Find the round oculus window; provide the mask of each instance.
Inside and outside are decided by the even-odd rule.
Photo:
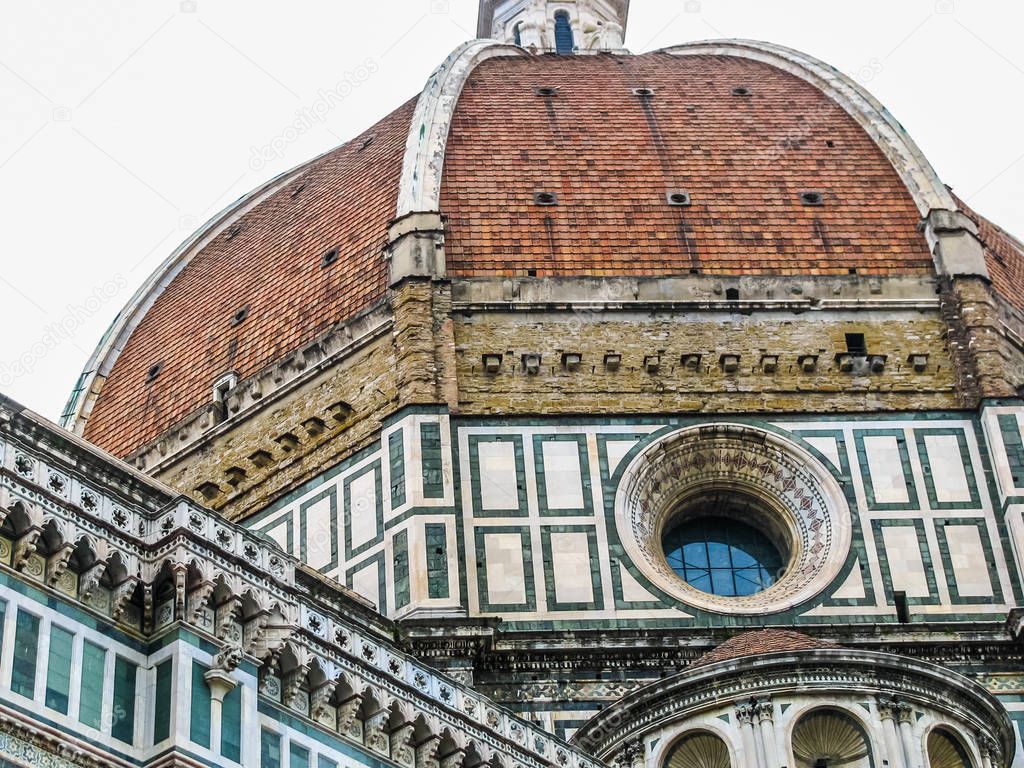
[[[686,428],[666,435],[636,455],[623,470],[616,499],[616,528],[628,559],[661,591],[687,605],[726,614],[759,614],[787,610],[819,593],[838,576],[848,556],[851,540],[850,513],[842,487],[828,469],[794,440],[748,425],[717,423]]]

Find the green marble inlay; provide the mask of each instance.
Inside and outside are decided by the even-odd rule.
[[[300,538],[300,558],[305,564],[310,562],[310,548],[317,550],[329,547],[331,556],[327,564],[317,568],[320,573],[328,573],[337,567],[338,562],[337,499],[336,486],[332,485],[320,493],[303,502],[299,508]],[[317,505],[325,499],[328,500],[327,529],[320,529],[310,542],[308,520],[311,508]],[[318,562],[322,559],[317,557]]]
[[[102,723],[102,707],[106,658],[107,650],[87,641],[83,644],[82,678],[81,676],[80,695],[79,720],[86,726],[99,730]]]
[[[403,529],[394,536],[393,543],[393,574],[395,594],[395,609],[401,609],[410,603],[410,577],[408,547],[408,535],[407,530]]]
[[[260,768],[281,768],[281,740],[279,735],[267,729],[262,729],[261,734],[260,747],[261,755]]]
[[[981,518],[952,517],[934,520],[934,523],[944,569],[946,581],[952,602],[956,604],[1001,604],[1004,599],[998,572],[995,566],[995,558],[986,520]],[[992,596],[962,596],[959,591],[950,553],[946,527],[961,525],[973,526],[977,528],[984,556],[989,582],[993,592]],[[980,567],[979,563],[974,567]]]
[[[541,535],[545,574],[545,590],[548,610],[557,611],[599,610],[604,608],[604,598],[601,584],[600,559],[595,525],[546,525],[541,528]],[[553,533],[585,533],[587,538],[591,582],[593,599],[589,602],[558,602],[555,589],[555,567],[553,557],[551,539]],[[582,577],[583,573],[576,576]]]
[[[966,436],[963,429],[947,428],[914,429],[918,453],[922,468],[930,508],[937,510],[968,509],[982,509],[982,503]],[[938,500],[935,479],[927,446],[926,438],[930,436],[954,436],[957,441],[960,457],[969,491],[969,500],[943,502]]]
[[[17,613],[16,620],[12,670],[10,687],[13,692],[30,699],[34,698],[34,692],[37,667],[38,645],[38,638],[40,618],[19,608]]]
[[[888,605],[895,605],[892,583],[892,572],[903,568],[904,564],[897,559],[890,564],[889,556],[886,552],[882,529],[886,527],[911,527],[915,529],[923,569],[929,592],[929,596],[907,596],[908,605],[938,604],[940,599],[923,519],[881,519],[872,521],[872,528],[885,592]]]
[[[291,742],[289,750],[289,768],[309,768],[309,750],[293,742]]]
[[[282,525],[285,526],[285,535],[282,546],[288,553],[294,555],[296,551],[294,542],[293,521],[293,514],[290,509],[274,518],[269,522],[259,527],[252,527],[255,533],[259,534],[272,541],[276,544],[280,537],[273,537],[270,532]]]
[[[449,597],[449,580],[446,529],[445,523],[425,524],[426,554],[428,589],[428,597],[432,599],[443,599]]]
[[[382,475],[380,460],[376,460],[359,470],[346,477],[343,483],[345,529],[345,557],[349,562],[382,542],[384,529],[383,516],[383,501],[381,493]],[[353,545],[352,531],[353,527],[353,518],[355,514],[372,516],[375,534],[359,545]],[[351,487],[354,482],[368,473],[373,473],[373,504],[369,504],[367,499],[353,499]]]
[[[67,715],[69,701],[71,672],[72,650],[74,636],[71,632],[56,626],[51,626],[47,671],[47,679],[45,695],[46,707]]]
[[[388,435],[388,450],[391,487],[391,504],[392,510],[396,509],[406,503],[406,490],[404,440],[404,430],[400,428]]]
[[[137,664],[117,655],[115,659],[112,719],[111,734],[113,738],[128,744],[134,744],[135,706],[136,696]]]
[[[157,666],[156,673],[155,706],[154,737],[154,743],[158,744],[170,736],[173,671],[173,660],[169,658]]]
[[[998,421],[1006,454],[1015,488],[1024,488],[1024,442],[1016,414],[1002,414],[998,416]]]
[[[592,516],[594,509],[586,435],[540,434],[533,436],[533,450],[535,470],[537,481],[538,508],[541,515],[552,516]],[[583,506],[577,509],[550,508],[548,501],[548,482],[545,469],[544,454],[544,444],[552,442],[572,442],[576,444],[582,485],[581,491]]]
[[[475,517],[500,517],[527,516],[529,512],[526,485],[526,474],[522,435],[470,435],[468,439],[471,488],[473,509]],[[482,502],[482,482],[479,453],[480,443],[507,442],[513,445],[514,460],[517,490],[517,496],[506,509],[484,508]]]
[[[919,509],[919,502],[905,432],[901,429],[871,430],[856,429],[854,433],[858,461],[869,509],[882,511]],[[904,502],[882,502],[877,500],[864,440],[872,437],[890,437],[895,438],[900,458],[903,480],[908,501]]]
[[[427,499],[442,498],[444,494],[440,424],[435,422],[420,423],[420,437],[423,495]]]
[[[211,690],[203,676],[209,669],[193,660],[192,665],[191,683],[190,726],[190,740],[194,743],[209,748],[211,737],[210,721],[211,709]]]
[[[354,590],[354,575],[376,563],[377,585],[377,600],[373,600],[372,596],[367,597],[376,605],[377,611],[385,615],[389,614],[386,587],[386,578],[384,556],[384,552],[378,552],[365,558],[347,569],[345,573],[345,585]]]
[[[480,606],[482,612],[531,612],[536,610],[536,596],[533,572],[533,558],[530,532],[528,528],[516,526],[489,526],[475,528],[474,533],[477,562],[477,582]],[[491,603],[489,599],[488,575],[487,571],[485,538],[488,534],[517,533],[520,539],[522,564],[524,583],[525,602],[516,604],[506,603]]]
[[[224,698],[222,706],[221,741],[221,755],[226,758],[235,762],[240,762],[242,730],[242,714],[241,710],[242,686],[239,685],[232,689]]]

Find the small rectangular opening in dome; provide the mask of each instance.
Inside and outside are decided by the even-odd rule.
[[[865,337],[863,333],[845,333],[845,339],[846,347],[849,354],[862,357],[867,355],[867,351]]]

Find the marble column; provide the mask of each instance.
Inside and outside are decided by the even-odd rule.
[[[878,709],[881,719],[884,742],[889,768],[907,768],[903,756],[903,749],[897,734],[895,721],[897,706],[893,700],[887,697],[878,697]]]
[[[750,703],[743,703],[736,706],[735,715],[740,725],[742,743],[744,755],[743,764],[752,768],[765,768],[764,758],[756,740],[753,723],[756,715],[754,705]]]
[[[913,708],[904,702],[900,702],[895,705],[898,716],[900,734],[907,768],[921,768],[923,760],[922,749],[914,737],[913,730]]]
[[[766,768],[779,768],[780,763],[778,759],[776,737],[774,725],[774,706],[772,701],[768,699],[757,702],[755,708],[760,731],[761,745]]]
[[[1001,768],[1003,764],[1002,761],[1002,753],[998,743],[988,735],[980,734],[977,743],[982,759],[982,768]]]

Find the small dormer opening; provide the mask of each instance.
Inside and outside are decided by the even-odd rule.
[[[222,421],[227,418],[227,399],[230,393],[238,384],[238,375],[234,372],[230,372],[217,379],[213,387],[213,400],[215,407],[218,420]]]
[[[858,357],[866,357],[867,351],[865,337],[863,333],[845,333],[845,341],[848,354]]]
[[[556,53],[560,55],[571,55],[574,50],[574,40],[569,15],[567,11],[561,10],[555,13],[554,20],[554,26]]]
[[[522,22],[517,22],[514,26],[513,30],[513,34],[514,44],[517,46],[522,47],[522,39],[521,34]]]
[[[895,607],[898,621],[905,624],[910,622],[910,614],[908,598],[905,591],[895,591],[893,594],[893,600]]]
[[[333,264],[337,259],[340,251],[336,247],[330,249],[321,256],[321,267],[325,268]]]

